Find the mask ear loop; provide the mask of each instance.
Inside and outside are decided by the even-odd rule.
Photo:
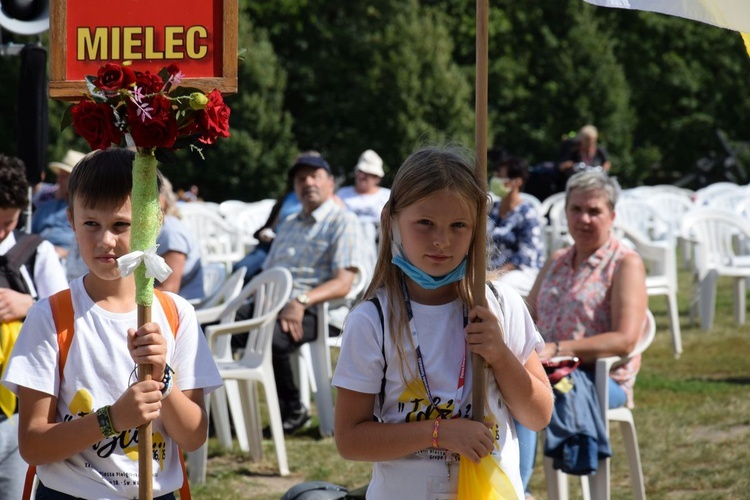
[[[408,261],[403,252],[401,235],[398,223],[395,217],[392,217],[391,220],[392,236],[391,247],[392,257],[398,256]]]

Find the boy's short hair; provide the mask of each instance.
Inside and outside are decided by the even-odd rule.
[[[22,209],[27,207],[29,201],[28,196],[28,184],[25,171],[25,166],[22,160],[18,158],[0,154],[0,208],[5,209]]]
[[[133,179],[132,171],[135,154],[132,150],[121,148],[111,148],[104,150],[96,150],[88,154],[75,166],[68,180],[68,197],[69,207],[72,211],[76,198],[85,208],[115,208],[121,205],[131,196]],[[157,179],[157,184],[161,183]]]

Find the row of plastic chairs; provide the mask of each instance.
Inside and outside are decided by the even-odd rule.
[[[252,203],[231,200],[220,204],[201,202],[196,202],[180,204],[181,219],[189,228],[200,244],[203,264],[217,262],[223,264],[230,271],[233,264],[249,253],[258,243],[253,234],[265,224],[273,206],[274,200],[264,200]]]

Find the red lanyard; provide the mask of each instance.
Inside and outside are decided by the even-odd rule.
[[[417,357],[417,361],[420,377],[425,388],[428,399],[435,410],[439,413],[442,418],[450,418],[446,410],[441,410],[432,395],[430,390],[423,359],[419,343],[416,326],[409,296],[404,277],[402,274],[401,286],[411,333],[415,348]],[[454,414],[458,409],[461,403],[465,383],[466,363],[467,356],[466,354],[467,348],[464,340],[464,352],[458,379],[457,383],[456,394],[454,401]],[[468,323],[468,316],[465,305],[463,308],[463,327],[465,328]]]

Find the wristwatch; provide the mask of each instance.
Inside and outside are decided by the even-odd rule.
[[[309,296],[305,293],[301,293],[295,297],[296,301],[305,306],[309,305],[310,301],[310,300]]]

